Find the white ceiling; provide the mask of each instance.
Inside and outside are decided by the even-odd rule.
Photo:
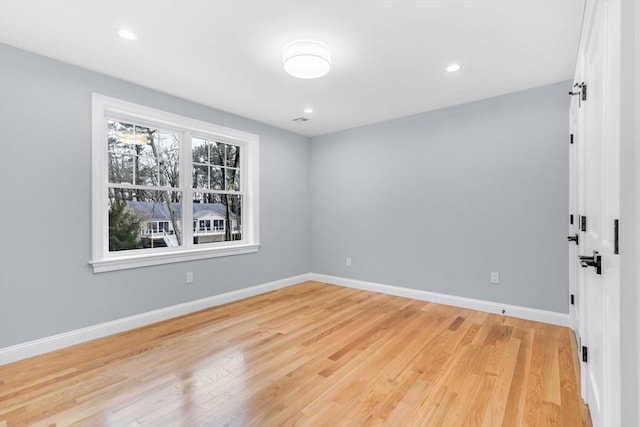
[[[24,49],[309,136],[318,135],[570,79],[574,70],[584,0],[361,0],[309,1],[305,0],[165,1],[28,1],[0,0],[0,42]],[[287,42],[303,38],[317,39],[331,46],[333,64],[331,72],[321,79],[303,80],[284,74],[280,51]],[[138,41],[125,41],[116,34],[123,27],[137,33]],[[444,67],[457,61],[463,68],[456,73],[447,73]],[[291,121],[298,116],[308,116],[311,120],[302,124]],[[304,115],[303,107],[312,106],[315,112]]]

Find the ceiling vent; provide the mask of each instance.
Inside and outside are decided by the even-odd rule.
[[[292,119],[292,121],[300,123],[306,122],[310,120],[309,118],[300,116],[302,117],[299,117]]]

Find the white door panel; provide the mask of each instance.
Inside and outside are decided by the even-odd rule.
[[[618,314],[619,310],[619,266],[618,255],[614,253],[614,221],[619,215],[619,85],[619,39],[616,32],[616,21],[619,17],[619,0],[614,0],[588,2],[580,48],[576,79],[582,93],[586,91],[586,99],[572,100],[571,124],[575,129],[574,145],[571,156],[575,171],[571,183],[571,197],[581,215],[586,217],[586,229],[579,232],[580,244],[577,249],[580,255],[591,256],[597,253],[601,261],[601,275],[591,266],[576,267],[577,258],[570,260],[577,294],[576,317],[581,344],[588,348],[588,363],[582,363],[583,396],[589,407],[594,427],[619,427],[619,373],[620,347]]]

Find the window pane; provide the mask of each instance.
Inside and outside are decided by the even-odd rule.
[[[210,189],[219,190],[224,190],[224,179],[223,168],[212,167],[210,173],[211,173]]]
[[[226,195],[226,203],[229,209],[230,215],[230,220],[231,224],[226,227],[229,229],[231,235],[229,240],[242,240],[242,201],[240,195]]]
[[[240,169],[234,169],[226,168],[226,191],[240,191]]]
[[[197,138],[192,138],[192,162],[196,163],[207,164],[209,163],[209,151],[210,151],[209,147],[210,143],[203,139]]]
[[[204,228],[201,224],[194,232],[194,244],[200,244],[230,241],[242,239],[241,220],[241,195],[216,194],[212,193],[194,193],[193,214],[194,221],[198,221],[199,224],[206,223]]]
[[[218,166],[223,166],[224,156],[224,144],[219,143],[198,138],[192,138],[192,159],[193,163],[210,164]]]
[[[181,193],[176,191],[140,190],[128,188],[109,188],[109,251],[131,250],[151,248],[182,246],[181,222]]]
[[[109,153],[108,158],[109,182],[120,184],[133,184],[134,156],[118,154],[119,153]]]
[[[209,167],[205,165],[195,164],[194,163],[192,173],[192,188],[201,188],[205,189],[208,188],[209,175]]]
[[[135,156],[133,160],[133,166],[135,177],[135,184],[139,185],[158,186],[158,166],[155,158],[145,157],[139,157]]]
[[[133,183],[137,185],[179,187],[179,136],[172,132],[150,128],[120,121],[108,120],[107,125],[109,160],[109,182],[116,183]]]
[[[158,131],[154,142],[156,144],[157,156],[159,158],[162,160],[166,160],[174,162],[178,161],[179,157],[179,140],[177,135],[171,132],[162,131]]]
[[[233,145],[226,145],[226,166],[238,168],[240,165],[240,147]]]
[[[172,161],[161,161],[159,170],[160,174],[160,179],[159,186],[179,187],[179,163]]]
[[[126,129],[133,130],[133,125],[112,120],[107,120],[107,129],[108,151],[110,152],[122,154],[135,154],[135,145],[125,139],[122,134]]]
[[[211,165],[224,166],[224,150],[225,144],[215,142],[211,142],[210,151],[210,157],[209,157]]]

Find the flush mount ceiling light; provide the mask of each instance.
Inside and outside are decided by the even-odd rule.
[[[459,64],[450,64],[446,69],[447,72],[455,72],[459,70],[461,68]]]
[[[135,40],[137,39],[136,35],[132,32],[128,30],[123,29],[118,31],[118,35],[122,38],[126,40],[131,40],[129,41]]]
[[[311,40],[300,40],[287,44],[282,51],[284,68],[287,73],[295,77],[305,79],[312,79],[321,77],[327,74],[331,67],[330,50],[325,44]]]
[[[311,107],[307,107],[303,110],[305,114],[306,113],[309,114],[313,112],[313,109]]]

